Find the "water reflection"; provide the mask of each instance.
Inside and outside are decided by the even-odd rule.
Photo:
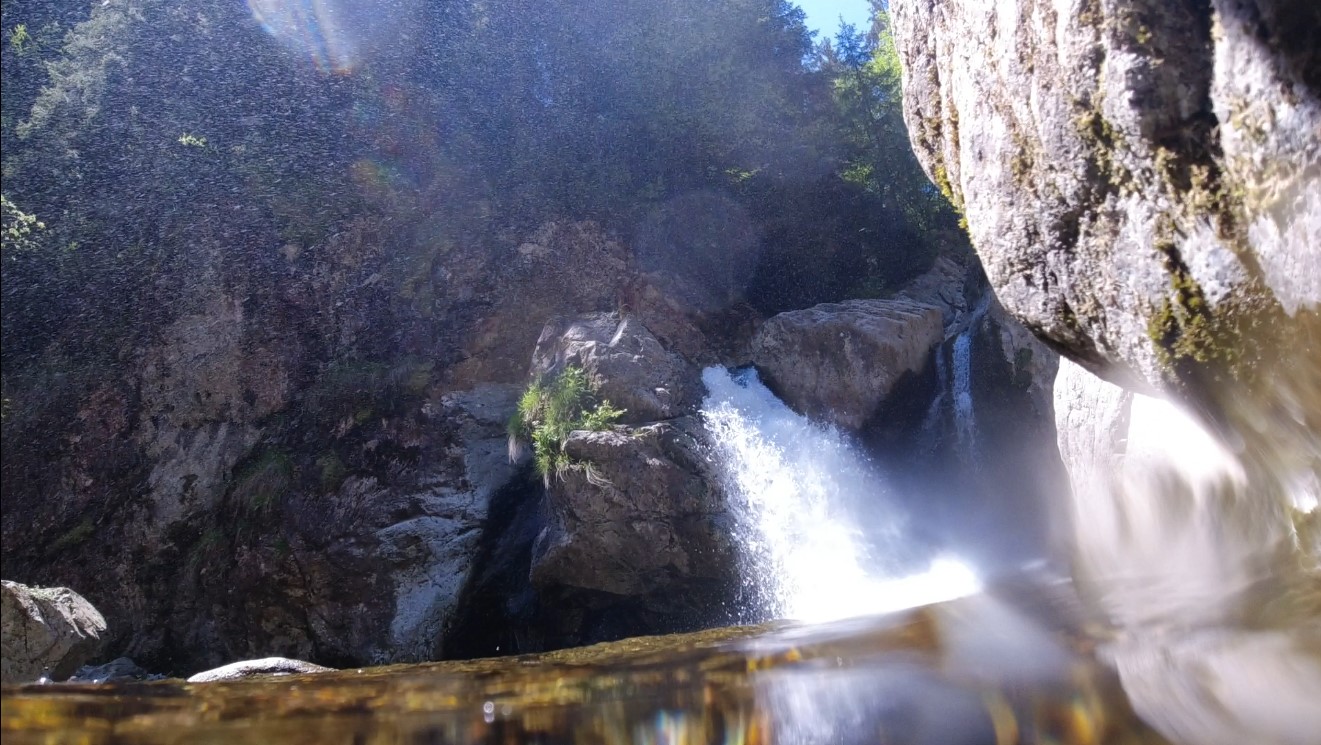
[[[1093,658],[1093,643],[1063,626],[1048,626],[1026,619],[1051,616],[1045,603],[979,595],[924,609],[815,626],[773,625],[626,641],[536,656],[384,668],[254,681],[192,685],[174,681],[131,685],[55,685],[5,689],[2,725],[6,743],[72,742],[504,743],[908,743],[958,745],[965,743],[1164,743],[1132,715],[1113,675]]]

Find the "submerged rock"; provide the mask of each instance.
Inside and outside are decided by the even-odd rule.
[[[70,678],[70,682],[89,683],[97,684],[101,683],[140,680],[157,680],[166,679],[164,675],[152,673],[140,666],[131,659],[126,657],[119,657],[107,663],[96,665],[87,665],[82,667]]]
[[[35,588],[7,580],[0,583],[0,682],[8,684],[30,682],[43,678],[66,680],[85,662],[100,650],[107,625],[100,612],[79,594],[67,588]]]
[[[1046,615],[1036,607],[980,594],[944,604],[816,626],[779,623],[640,638],[539,655],[320,673],[293,681],[279,677],[219,687],[174,681],[103,689],[93,696],[82,690],[49,685],[3,691],[3,735],[23,741],[75,741],[98,745],[118,742],[130,731],[133,741],[161,745],[198,742],[338,742],[353,736],[367,742],[562,743],[668,742],[781,743],[815,742],[917,745],[1010,742],[1057,742],[1162,745],[1167,742],[1137,720],[1111,668],[1095,657],[1093,644],[1063,626],[1031,620]]]

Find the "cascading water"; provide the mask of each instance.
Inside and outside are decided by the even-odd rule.
[[[930,548],[905,538],[905,516],[888,500],[881,476],[836,430],[812,422],[783,405],[748,369],[734,375],[722,368],[708,368],[702,376],[708,390],[702,412],[739,525],[737,537],[745,552],[745,571],[755,608],[750,609],[757,617],[820,621],[889,611],[966,595],[978,589],[978,581],[964,564],[946,557],[929,558]],[[924,573],[911,573],[914,566],[928,568]]]
[[[952,396],[956,436],[960,451],[967,454],[970,462],[976,465],[978,461],[977,452],[975,411],[972,390],[972,338],[988,308],[990,297],[989,291],[969,315],[966,325],[953,344],[953,365]]]

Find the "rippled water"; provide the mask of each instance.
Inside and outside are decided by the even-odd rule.
[[[929,608],[819,625],[781,624],[624,641],[545,655],[383,668],[225,683],[189,684],[177,681],[137,684],[30,686],[4,689],[0,726],[6,743],[513,743],[724,743],[918,743],[925,745],[1028,743],[1164,743],[1131,713],[1112,673],[1094,658],[1095,643],[1063,622],[1047,624],[1029,618],[1063,617],[1052,595],[1067,590],[1063,585],[1051,592],[980,594]]]

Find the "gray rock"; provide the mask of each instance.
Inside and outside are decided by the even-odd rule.
[[[857,430],[867,422],[903,375],[922,371],[931,355],[931,349],[944,339],[943,311],[939,305],[899,297],[885,300],[855,300],[782,313],[766,321],[751,343],[752,359],[770,387],[792,408],[807,416],[824,419],[847,429]]]
[[[726,516],[724,501],[701,455],[700,427],[693,419],[683,418],[669,422],[597,432],[574,432],[565,443],[564,453],[575,463],[548,488],[549,519],[533,548],[531,576],[535,586],[555,586],[625,595],[642,595],[659,591],[682,593],[684,589],[727,578],[733,567],[733,552],[721,522]]]
[[[904,285],[896,295],[924,304],[938,306],[942,311],[943,321],[947,328],[953,326],[972,309],[969,300],[969,271],[967,267],[946,257],[942,256],[937,258],[930,269]]]
[[[481,316],[463,341],[465,359],[448,371],[452,387],[467,388],[480,383],[516,383],[526,374],[526,367],[547,317],[614,310],[621,304],[620,289],[631,278],[630,251],[591,222],[563,223],[550,222],[542,226],[497,266],[487,266],[478,277],[484,286],[478,299]]]
[[[288,333],[277,324],[254,320],[245,310],[242,298],[216,291],[199,300],[198,312],[183,314],[166,327],[158,344],[145,351],[140,362],[141,410],[137,438],[151,467],[147,480],[150,508],[148,519],[132,527],[137,539],[148,546],[174,525],[214,512],[235,466],[250,453],[263,432],[256,422],[288,406],[293,394],[295,373],[302,360],[302,350],[296,334]]]
[[[393,586],[393,610],[386,615],[387,629],[358,628],[347,622],[353,605],[335,607],[343,626],[358,629],[347,643],[357,650],[356,657],[382,662],[433,660],[471,573],[492,497],[514,479],[521,464],[508,462],[505,424],[515,409],[519,389],[508,385],[488,385],[445,395],[430,414],[443,427],[450,444],[416,483],[404,488],[362,484],[355,488],[366,491],[348,499],[374,505],[370,515],[381,523],[374,532],[372,548],[353,546],[354,562],[365,568],[382,561],[384,575]],[[358,601],[371,604],[380,600],[363,597]],[[402,513],[403,520],[391,517]]]
[[[105,619],[89,602],[76,592],[65,587],[47,588],[30,587],[6,580],[0,583],[0,662],[0,681],[10,684],[36,681],[44,677],[54,680],[65,680],[100,650],[106,628]]]
[[[532,359],[532,376],[550,378],[570,365],[584,370],[599,397],[626,411],[620,422],[636,423],[668,419],[692,413],[700,400],[702,389],[698,369],[679,355],[667,350],[655,336],[635,318],[612,313],[603,313],[574,317],[556,317],[549,320],[543,330]]]
[[[895,0],[892,25],[904,71],[905,116],[915,149],[927,173],[966,215],[970,234],[998,296],[1010,313],[1093,369],[1121,382],[1150,386],[1199,384],[1225,366],[1234,374],[1257,363],[1242,329],[1255,326],[1254,334],[1280,329],[1283,316],[1321,303],[1321,90],[1314,37],[1321,24],[1321,4],[1217,0],[1203,6],[1151,0],[1093,3],[983,2],[979,0]]]
[[[1033,409],[1032,414],[1048,422],[1053,420],[1053,401],[1054,389],[1060,358],[1059,354],[1044,344],[1018,321],[1007,313],[997,300],[992,302],[987,312],[1003,358],[1013,371],[1011,383],[1017,386],[1025,387]]]
[[[278,657],[241,661],[195,674],[187,679],[187,683],[202,683],[239,680],[261,677],[309,674],[335,671],[334,669],[298,660]]]
[[[125,657],[119,657],[110,662],[99,665],[89,665],[81,667],[69,680],[72,682],[97,684],[110,682],[134,680],[156,680],[165,679],[164,675],[151,673],[138,665],[132,659]]]

